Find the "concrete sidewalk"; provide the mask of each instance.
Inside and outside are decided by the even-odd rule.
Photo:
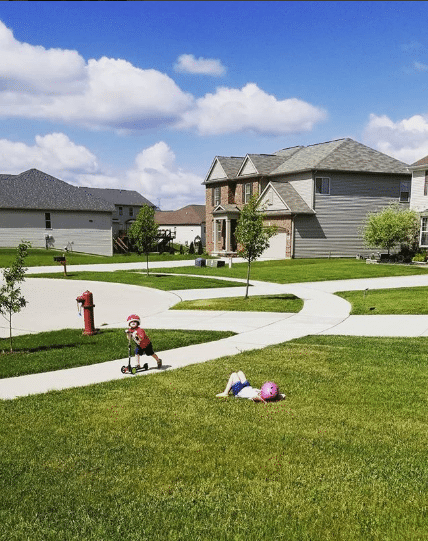
[[[142,319],[142,326],[146,328],[228,330],[236,332],[235,336],[214,342],[190,346],[158,353],[162,359],[166,370],[237,354],[243,351],[262,348],[312,334],[335,334],[377,336],[428,336],[428,316],[349,316],[351,305],[343,299],[334,295],[335,291],[359,290],[398,287],[428,286],[428,275],[417,276],[288,284],[283,285],[252,281],[251,295],[291,293],[305,300],[303,309],[297,314],[250,312],[174,311],[168,309],[181,300],[234,296],[244,294],[242,288],[222,288],[206,290],[184,290],[169,292],[113,283],[64,281],[28,278],[25,283],[27,293],[32,296],[33,307],[26,326],[39,329],[74,327],[83,326],[76,314],[77,310],[67,307],[70,303],[75,306],[75,298],[89,287],[94,294],[96,324],[102,321],[109,327],[124,327],[127,315],[132,312],[138,312]],[[120,368],[129,361],[125,358],[95,365],[0,380],[0,398],[5,399],[109,381],[131,376],[121,374]],[[47,315],[43,302],[48,298],[55,306],[51,316]],[[161,373],[155,369],[138,375]],[[65,313],[59,316],[60,304]],[[31,304],[21,314],[30,310]],[[39,311],[37,317],[34,307]]]

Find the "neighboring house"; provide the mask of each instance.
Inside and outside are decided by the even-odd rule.
[[[234,234],[240,210],[254,192],[260,194],[259,207],[266,213],[266,223],[278,226],[277,234],[271,239],[270,246],[262,256],[276,258],[349,257],[366,252],[359,231],[368,212],[378,210],[395,200],[409,207],[411,179],[407,164],[386,155],[351,139],[347,138],[304,147],[300,146],[284,149],[268,155],[250,154],[244,157],[215,157],[203,184],[206,188],[206,218],[207,252],[219,255],[236,253],[237,245]]]
[[[155,214],[155,220],[159,225],[160,230],[170,230],[175,242],[180,244],[187,245],[199,238],[205,247],[206,230],[205,221],[205,205],[189,205],[175,211],[157,211]]]
[[[114,205],[115,209],[112,218],[112,223],[113,237],[125,235],[132,224],[135,220],[140,210],[143,205],[148,205],[154,208],[156,206],[136,191],[117,189],[109,189],[86,187],[79,188],[85,191],[93,196],[104,200]]]
[[[420,160],[408,167],[412,174],[412,187],[410,199],[410,208],[416,211],[420,214],[420,236],[419,243],[421,248],[428,248],[428,155]]]
[[[29,240],[34,248],[45,248],[70,249],[74,251],[111,256],[112,252],[112,213],[116,210],[113,204],[98,198],[77,187],[35,169],[31,169],[18,175],[0,175],[0,247],[17,246],[21,240]]]

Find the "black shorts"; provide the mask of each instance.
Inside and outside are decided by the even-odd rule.
[[[149,342],[149,343],[144,349],[137,345],[135,349],[135,355],[142,355],[144,354],[148,356],[152,356],[154,353],[153,347],[151,342]]]

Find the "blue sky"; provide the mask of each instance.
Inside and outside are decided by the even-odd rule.
[[[0,2],[0,7],[0,173],[16,173],[35,167],[76,185],[136,189],[163,210],[177,209],[187,204],[204,203],[203,179],[216,155],[244,156],[248,153],[270,153],[283,148],[350,137],[410,164],[428,154],[428,42],[426,36],[427,2],[103,2]]]

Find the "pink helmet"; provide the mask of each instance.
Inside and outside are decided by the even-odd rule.
[[[261,398],[264,400],[272,400],[278,397],[279,391],[278,385],[271,381],[267,381],[269,382],[264,383],[261,388]]]
[[[138,323],[139,326],[140,322],[140,317],[134,313],[127,318],[128,325],[129,327],[130,323],[134,321]]]

